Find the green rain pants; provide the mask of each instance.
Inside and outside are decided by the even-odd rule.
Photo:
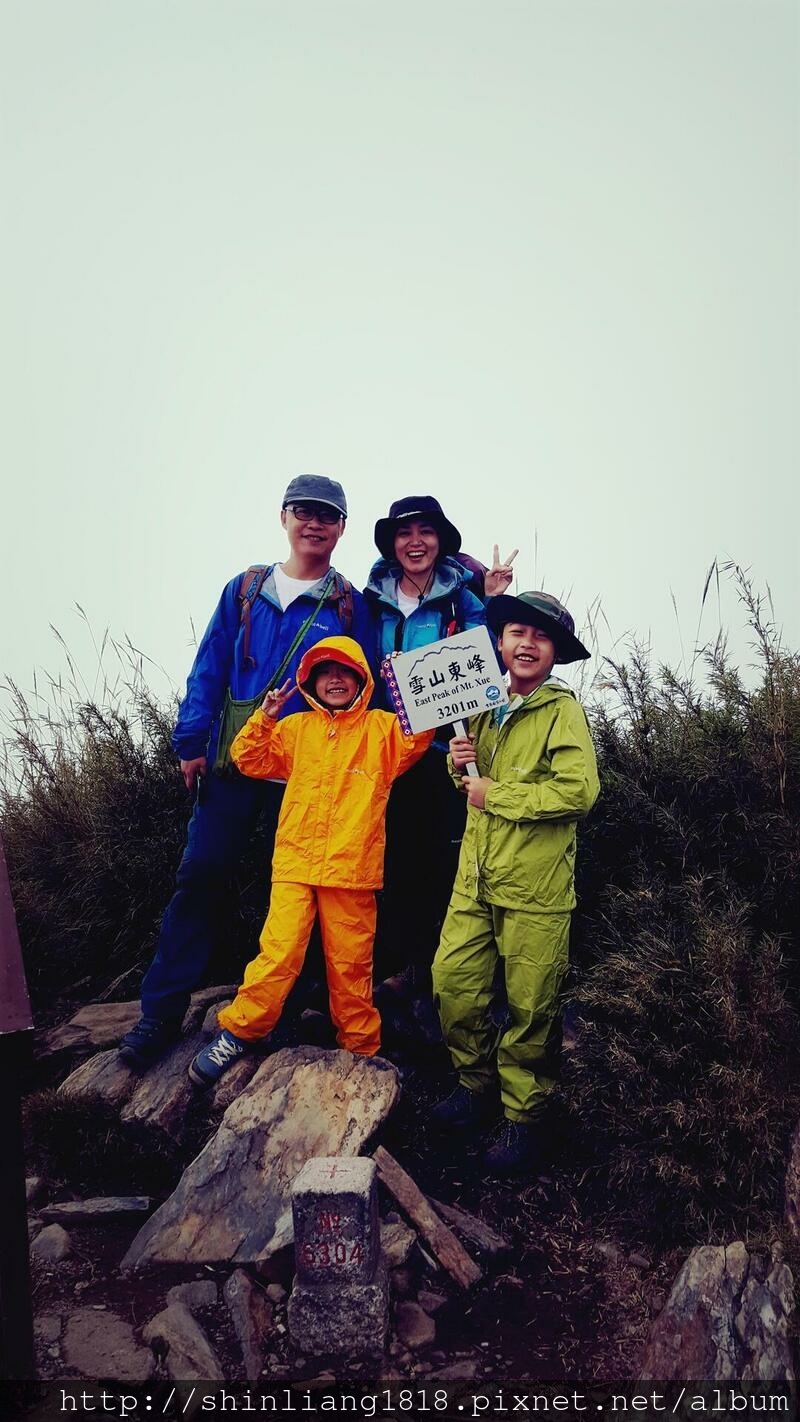
[[[567,969],[570,913],[540,914],[488,904],[453,892],[433,966],[434,995],[445,1039],[462,1085],[475,1092],[494,1088],[499,1074],[504,1115],[513,1120],[526,1121],[539,1115],[554,1084],[554,1056],[560,1041],[559,993]],[[502,1034],[489,1016],[497,960],[502,960],[511,1024]]]

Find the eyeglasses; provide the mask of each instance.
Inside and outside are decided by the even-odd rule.
[[[283,506],[290,510],[298,521],[305,523],[315,519],[325,525],[332,526],[338,523],[343,516],[331,506],[327,505],[297,503]]]

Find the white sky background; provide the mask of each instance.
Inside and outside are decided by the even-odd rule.
[[[579,623],[598,596],[609,625],[600,650],[631,632],[651,639],[658,660],[680,659],[673,590],[685,648],[694,643],[705,574],[715,555],[751,565],[758,586],[768,582],[789,644],[798,647],[798,9],[779,0],[426,0],[425,4],[379,0],[6,0],[0,5],[3,207],[2,672],[30,687],[35,666],[57,674],[63,658],[48,624],[56,624],[91,682],[94,661],[77,602],[96,631],[128,637],[181,685],[190,662],[190,618],[201,633],[225,580],[251,563],[285,556],[278,512],[285,483],[298,471],[326,472],[344,482],[353,512],[335,561],[360,586],[375,555],[371,529],[393,498],[422,491],[438,495],[469,551],[488,560],[493,542],[520,546],[518,588],[542,585],[567,599]],[[745,658],[748,644],[732,589],[724,589],[721,612]],[[708,599],[700,639],[715,636],[716,598]]]

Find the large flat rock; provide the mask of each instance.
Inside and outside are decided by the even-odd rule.
[[[40,1056],[48,1056],[64,1050],[95,1049],[105,1048],[119,1042],[120,1038],[135,1025],[141,1015],[138,1001],[126,1002],[92,1003],[82,1008],[67,1022],[47,1032],[39,1042],[38,1051]]]
[[[199,1033],[181,1039],[159,1062],[139,1078],[139,1083],[121,1111],[120,1120],[126,1125],[142,1129],[148,1129],[171,1139],[180,1138],[189,1106],[196,1100],[197,1093],[188,1076],[187,1069],[193,1057],[206,1042]]]
[[[106,1048],[118,1043],[123,1035],[133,1027],[140,1017],[141,1007],[138,1000],[90,1003],[78,1010],[71,1019],[44,1034],[37,1042],[37,1053],[41,1058],[65,1051],[75,1052]],[[197,990],[192,994],[183,1025],[185,1032],[190,1033],[198,1029],[211,1004],[236,996],[237,984],[224,984]]]
[[[306,1161],[315,1156],[356,1155],[391,1111],[400,1090],[396,1068],[381,1059],[362,1059],[344,1051],[308,1046],[282,1050],[266,1060],[238,1098],[228,1107],[217,1132],[185,1172],[176,1190],[141,1229],[120,1266],[127,1272],[151,1263],[231,1264],[260,1263],[292,1241],[291,1184]]]
[[[90,1095],[98,1097],[109,1105],[117,1107],[125,1104],[140,1084],[140,1076],[122,1061],[116,1048],[96,1054],[80,1064],[58,1087],[59,1094],[77,1097]]]
[[[147,1376],[151,1360],[149,1353],[137,1343],[131,1324],[109,1311],[81,1308],[71,1314],[67,1321],[62,1347],[65,1364],[84,1378],[100,1378],[130,1381],[141,1380]]]

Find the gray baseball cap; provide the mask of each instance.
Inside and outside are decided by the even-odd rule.
[[[292,479],[286,489],[283,500],[282,507],[295,503],[310,502],[322,503],[331,506],[339,512],[342,517],[347,518],[347,503],[343,488],[339,483],[325,476],[310,474],[303,474]]]

